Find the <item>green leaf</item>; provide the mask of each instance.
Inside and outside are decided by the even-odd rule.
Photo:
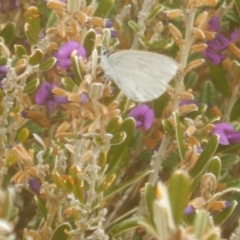
[[[236,151],[239,151],[240,147],[240,143],[236,144],[232,144],[223,146],[225,145],[219,145],[218,150],[218,152],[227,153],[225,154],[230,153],[234,153],[234,155]]]
[[[74,75],[73,81],[78,87],[83,80],[84,76],[83,71],[81,67],[81,62],[80,64],[79,57],[77,56],[73,56],[75,57],[71,57],[72,68]]]
[[[226,76],[225,72],[222,67],[218,65],[214,65],[210,62],[208,62],[208,64],[210,68],[214,83],[218,90],[221,92],[224,97],[229,97],[230,95],[230,90],[228,82]]]
[[[41,14],[37,7],[31,6],[25,12],[26,29],[25,27],[24,29],[26,34],[31,44],[36,44],[38,41],[38,36],[40,32],[41,28],[40,23],[41,19],[40,18]]]
[[[46,30],[47,29],[51,27],[57,26],[58,22],[58,19],[55,11],[51,11],[51,12],[48,19],[47,24]]]
[[[103,34],[102,38],[102,42],[103,46],[105,49],[109,49],[111,40],[111,30],[109,29],[103,29],[102,35]]]
[[[119,132],[114,134],[112,139],[110,140],[110,144],[113,145],[118,145],[122,143],[126,138],[126,133],[123,131]]]
[[[52,68],[55,64],[57,60],[56,58],[52,57],[47,60],[41,63],[39,67],[39,70],[43,72],[48,70]]]
[[[24,28],[25,34],[30,44],[33,45],[37,44],[38,40],[38,38],[35,33],[34,31],[28,23],[27,22],[24,26]]]
[[[66,89],[67,90],[71,92],[75,89],[74,88],[76,85],[73,80],[69,77],[64,77],[66,78],[62,78],[61,81],[61,82]]]
[[[126,182],[122,184],[116,188],[112,189],[112,190],[107,192],[104,197],[105,200],[118,192],[129,186],[143,178],[148,175],[152,172],[151,170],[147,170],[147,171],[142,172],[139,174],[137,174],[137,175]]]
[[[207,81],[203,83],[201,90],[199,94],[199,101],[203,103],[208,104],[216,105],[217,101],[217,92],[212,82],[208,81]]]
[[[206,237],[205,235],[204,238],[206,240],[219,240],[220,239],[219,232],[218,234],[214,228],[213,230],[210,230],[213,232],[208,233]]]
[[[145,186],[145,199],[148,212],[148,214],[152,224],[155,225],[154,223],[154,219],[153,204],[156,198],[155,191],[154,187],[149,183],[148,182]]]
[[[235,23],[239,24],[240,22],[240,16],[235,13],[236,12],[232,10],[230,9],[229,9],[226,14],[225,14],[223,19],[226,21],[227,20],[228,20]]]
[[[7,58],[6,58],[2,56],[1,58],[0,56],[0,66],[6,65],[7,63]]]
[[[152,11],[148,16],[147,19],[148,21],[151,20],[157,16],[163,9],[163,5],[159,4],[157,4]]]
[[[125,118],[119,130],[120,131],[124,131],[126,134],[126,138],[124,142],[120,144],[115,146],[111,146],[111,147],[108,153],[108,158],[107,163],[109,166],[107,172],[111,171],[115,171],[113,169],[115,165],[121,158],[128,145],[130,144],[130,140],[132,139],[133,133],[135,129],[135,120],[132,118]]]
[[[147,150],[143,150],[138,156],[138,159],[146,163],[150,164],[151,162],[151,160],[153,155],[153,151],[148,149],[145,149]]]
[[[48,211],[46,205],[47,204],[43,201],[44,200],[36,195],[34,195],[34,198],[39,211],[40,211],[40,212],[42,216],[45,220],[47,219]]]
[[[105,176],[105,180],[101,183],[97,189],[97,194],[98,194],[110,188],[111,186],[114,182],[116,178],[116,175],[114,174],[109,174]]]
[[[108,14],[112,8],[114,4],[115,1],[113,0],[99,0],[98,2],[98,6],[94,14],[95,18],[96,17],[106,18]]]
[[[86,55],[87,57],[91,56],[93,50],[94,50],[96,38],[96,31],[92,29],[90,29],[85,35],[83,41],[83,47],[84,47],[86,51]]]
[[[168,189],[171,206],[174,221],[177,226],[180,225],[182,218],[184,210],[184,209],[187,205],[188,200],[190,192],[191,181],[190,177],[186,172],[181,170],[176,170],[172,175],[169,181],[168,185]]]
[[[27,52],[25,48],[21,45],[19,45],[15,44],[14,46],[14,50],[16,55],[19,59],[23,57],[26,57],[27,56]]]
[[[240,97],[235,103],[230,114],[230,121],[232,121],[237,120],[240,116]]]
[[[29,130],[27,128],[23,128],[18,132],[17,137],[17,141],[20,143],[25,143],[29,136]]]
[[[60,224],[55,230],[50,238],[50,240],[59,240],[59,239],[63,240],[67,240],[69,239],[69,235],[66,233],[72,230],[72,228],[70,224],[68,223],[62,223],[64,224]]]
[[[28,63],[33,66],[38,64],[42,61],[44,57],[44,53],[43,51],[39,49],[35,49],[31,55],[29,56]]]
[[[155,51],[164,50],[164,48],[165,48],[167,44],[171,43],[171,39],[163,39],[157,40],[152,43],[149,42],[149,39],[144,36],[140,36],[139,39],[140,43],[145,47],[148,48],[149,51]]]
[[[140,28],[137,22],[133,20],[129,20],[131,21],[128,21],[128,25],[133,31],[137,33],[138,32],[140,31]]]
[[[153,101],[153,107],[155,115],[156,119],[157,118],[161,117],[163,112],[167,105],[170,99],[168,95],[169,94],[164,94],[162,95],[158,98]]]
[[[185,159],[184,158],[185,153],[186,151],[184,145],[183,137],[183,133],[181,129],[181,123],[178,115],[175,111],[173,114],[175,123],[175,131],[176,139],[178,146],[178,148],[181,160]]]
[[[81,4],[80,1],[68,1],[67,4],[67,12],[71,14],[69,15],[73,15],[75,12],[79,11],[81,6],[79,5]]]
[[[214,223],[219,226],[223,224],[229,217],[234,211],[238,203],[237,204],[237,200],[236,202],[235,200],[231,202],[231,207],[225,210],[224,210],[215,216],[214,217]]]
[[[228,169],[230,168],[239,162],[239,158],[240,159],[238,155],[234,154],[226,154],[221,157],[222,165],[222,169]]]
[[[208,218],[208,212],[205,210],[199,210],[199,211],[196,216],[194,220],[194,232],[196,239],[202,239],[203,235],[206,230],[208,226],[209,219]]]
[[[5,192],[5,196],[2,192],[1,194],[3,194],[2,197],[2,201],[1,199],[2,203],[1,202],[2,206],[1,213],[2,218],[6,219],[4,220],[9,220],[9,221],[11,220],[14,208],[14,202],[13,204],[14,198],[14,193],[13,189],[12,189],[8,187],[6,191]]]
[[[174,139],[175,139],[175,132],[172,126],[168,120],[167,119],[163,119],[162,124],[165,131]]]
[[[108,234],[111,238],[111,240],[114,236],[118,235],[123,232],[140,227],[139,222],[143,222],[147,221],[142,217],[138,216],[130,218],[129,218],[125,220],[121,221],[123,222],[118,223],[113,227],[109,230]]]
[[[226,184],[227,188],[232,188],[240,186],[240,179],[238,178],[234,178],[230,176],[227,176],[229,177],[224,179],[224,184]],[[228,172],[227,173],[228,175]]]
[[[0,38],[1,36],[4,40],[4,43],[7,45],[9,45],[13,39],[15,34],[16,27],[15,23],[11,22],[9,23],[7,23],[3,29],[2,29],[0,33]]]
[[[207,144],[205,145],[203,150],[197,162],[191,171],[191,176],[194,178],[201,174],[203,172],[209,161],[211,159],[215,152],[217,148],[219,140],[219,136],[217,135],[212,135]]]
[[[166,159],[162,162],[162,166],[165,172],[166,171],[170,171],[176,168],[177,168],[177,167],[180,162],[180,158],[179,153],[176,149],[176,151],[171,152],[167,155]]]
[[[119,130],[121,126],[123,121],[121,117],[120,116],[116,116],[112,118],[111,118],[106,128],[106,132],[109,133],[114,134],[118,132],[119,132]]]
[[[187,90],[188,89],[193,89],[196,84],[197,83],[199,78],[199,74],[193,71],[191,71],[187,73],[184,80],[185,89]]]
[[[238,14],[240,17],[240,0],[235,0],[236,7],[237,7]]]
[[[206,172],[211,173],[213,173],[218,181],[221,171],[221,159],[220,161],[219,157],[215,156],[217,157],[214,157],[210,160],[208,165],[207,168]]]

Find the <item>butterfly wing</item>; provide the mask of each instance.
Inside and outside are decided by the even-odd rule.
[[[158,97],[166,91],[167,86],[169,82],[175,75],[177,71],[178,67],[177,62],[170,58],[164,55],[153,53],[141,51],[135,51],[127,50],[116,52],[109,56],[108,62],[108,66],[102,66],[106,70],[106,74],[110,76],[115,82],[123,92],[128,97],[138,102],[144,102],[152,100]]]

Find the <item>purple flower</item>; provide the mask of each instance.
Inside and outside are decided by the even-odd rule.
[[[84,48],[78,42],[74,41],[70,41],[62,45],[59,49],[55,54],[55,56],[58,60],[58,66],[64,70],[67,70],[71,65],[71,55],[74,50],[76,50],[78,54],[78,56],[81,56],[84,60],[86,57],[86,52]]]
[[[220,26],[219,22],[220,18],[219,16],[215,16],[211,18],[209,22],[209,30],[215,32],[219,32],[220,30]]]
[[[111,21],[107,19],[105,19],[105,23],[104,27],[107,28],[112,28],[113,26],[113,25],[112,21]]]
[[[2,90],[2,82],[1,81],[6,77],[8,70],[6,66],[7,65],[2,65],[4,66],[0,66],[0,87]]]
[[[19,6],[19,0],[0,0],[0,12],[3,13],[3,14],[16,9],[19,8],[20,4]]]
[[[154,113],[153,109],[151,109],[148,105],[144,104],[134,107],[131,111],[130,110],[129,116],[134,118],[136,122],[136,127],[138,128],[142,126],[143,126],[144,130],[146,131],[150,129],[152,127],[154,118]]]
[[[227,123],[216,123],[212,132],[212,134],[216,134],[220,136],[219,143],[222,145],[229,145],[231,143],[239,143],[240,141],[240,132],[235,131],[234,128],[231,124]]]
[[[111,38],[115,38],[118,37],[118,32],[114,30],[109,31],[111,32]]]
[[[232,203],[228,201],[226,201],[224,202],[225,206],[225,209],[227,209],[231,207],[232,205]]]
[[[184,215],[189,215],[195,212],[196,211],[194,207],[192,205],[188,205],[190,206],[185,207],[184,211]]]
[[[52,92],[53,87],[59,85],[56,83],[43,83],[38,89],[35,96],[35,100],[36,104],[41,105],[47,105],[48,109],[51,110],[53,109],[54,105],[54,103],[59,104],[65,104],[69,102],[67,96],[54,96],[54,94]]]
[[[80,95],[80,101],[83,105],[84,104],[88,101],[88,93],[86,92],[82,92]]]
[[[203,54],[204,58],[210,60],[214,65],[218,65],[219,63],[225,59],[225,57],[222,53],[226,48],[240,36],[240,32],[239,31],[235,31],[231,33],[230,39],[228,39],[223,35],[220,32],[219,34],[220,27],[219,20],[219,16],[214,16],[209,22],[209,30],[212,31],[217,32],[217,33],[214,40],[207,41],[206,43],[208,46],[203,52]]]
[[[4,65],[0,66],[0,81],[4,79],[6,77],[8,70],[6,66],[7,65]]]
[[[34,192],[38,195],[40,195],[40,190],[41,184],[37,179],[33,178],[31,178],[30,180],[29,178],[28,184],[29,182],[29,186],[33,192]]]

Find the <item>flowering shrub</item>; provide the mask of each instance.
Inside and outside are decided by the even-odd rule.
[[[239,239],[239,200],[240,180],[239,176],[240,122],[240,103],[239,24],[240,6],[239,1],[198,0],[180,1],[108,1],[71,0],[7,1],[0,0],[0,202],[0,239],[68,240],[147,239],[169,240],[186,239]],[[112,79],[106,75],[101,64],[101,57],[107,50],[111,51],[131,49],[140,59],[145,56],[141,51],[160,53],[177,60],[170,62],[178,66],[178,71],[163,95],[150,102],[137,103],[123,95],[118,87],[118,79]],[[150,62],[144,66],[126,66],[128,73],[143,72],[155,76]],[[158,66],[162,73],[155,81],[159,84],[169,74],[160,61]],[[124,74],[126,83],[132,84],[131,74]],[[149,86],[147,80],[138,78],[139,85]]]

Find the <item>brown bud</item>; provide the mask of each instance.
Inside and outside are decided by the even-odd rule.
[[[165,11],[166,18],[167,16],[168,18],[173,19],[179,17],[183,17],[184,16],[184,12],[180,9],[172,9],[174,10]]]
[[[196,68],[203,64],[205,61],[204,59],[200,59],[192,61],[187,65],[186,72],[189,72],[191,69]]]
[[[198,0],[196,4],[196,7],[214,7],[217,3],[219,1],[215,0]]]
[[[204,31],[206,39],[208,40],[212,40],[216,38],[215,37],[216,33],[214,32],[208,31]]]
[[[205,22],[207,18],[208,14],[208,12],[206,11],[204,11],[200,14],[199,14],[195,21],[194,26],[197,28],[201,27]]]
[[[168,26],[171,33],[174,39],[182,40],[183,37],[182,34],[178,28],[173,25],[174,24],[169,23]]]
[[[201,52],[207,48],[207,44],[195,44],[197,45],[193,45],[190,49],[190,52]]]
[[[196,38],[200,40],[204,40],[205,38],[205,33],[199,28],[193,28],[193,33]]]
[[[49,8],[57,10],[62,10],[66,9],[66,5],[67,7],[66,3],[64,3],[59,1],[52,0],[48,1],[47,6]]]

